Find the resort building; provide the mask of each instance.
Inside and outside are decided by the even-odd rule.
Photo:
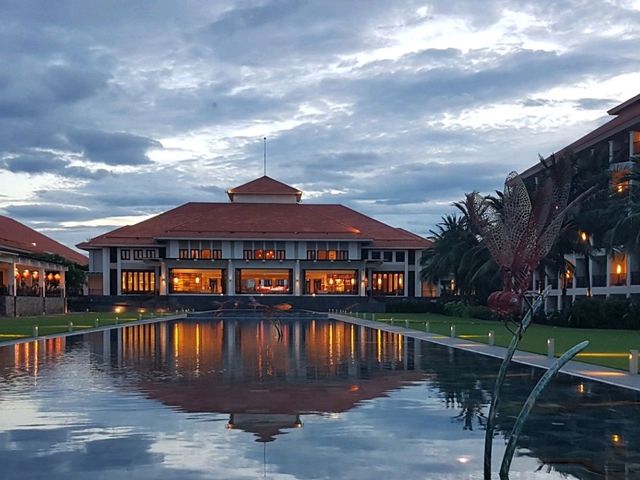
[[[609,253],[603,250],[596,250],[591,258],[576,254],[567,255],[566,259],[572,264],[573,268],[559,272],[537,272],[534,278],[534,287],[541,289],[551,284],[551,292],[547,300],[546,310],[562,309],[564,301],[570,303],[581,297],[610,297],[627,298],[640,296],[640,255],[626,252]],[[640,94],[607,111],[614,118],[556,153],[556,159],[573,154],[578,162],[598,160],[611,172],[612,194],[629,197],[631,185],[625,177],[632,169],[635,161],[640,160]],[[535,178],[544,168],[539,164],[522,173],[525,178]],[[581,239],[594,245],[594,240],[589,232],[581,232]]]
[[[0,316],[37,315],[44,313],[58,313],[64,311],[65,287],[65,274],[67,267],[50,259],[53,254],[69,262],[86,265],[88,261],[85,256],[67,247],[19,222],[4,216],[0,216]]]
[[[419,267],[420,253],[431,245],[428,240],[402,229],[389,226],[344,206],[333,204],[307,204],[302,202],[302,192],[269,177],[265,176],[228,191],[229,203],[188,203],[135,225],[120,228],[77,245],[89,252],[89,295],[148,295],[171,296],[202,295],[375,296],[422,297]]]

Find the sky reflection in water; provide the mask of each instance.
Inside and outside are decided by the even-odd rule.
[[[481,473],[484,416],[498,363],[493,359],[448,349],[396,335],[333,322],[304,320],[285,322],[283,337],[279,342],[269,321],[215,320],[129,327],[104,333],[41,341],[0,348],[0,462],[4,478],[139,478],[302,479],[337,478],[360,479],[480,479]],[[638,394],[561,376],[539,402],[526,428],[512,470],[512,479],[640,479]],[[514,366],[511,370],[495,448],[497,466],[504,447],[502,437],[540,373],[534,369]]]

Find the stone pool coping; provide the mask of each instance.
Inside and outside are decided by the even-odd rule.
[[[17,345],[36,341],[67,337],[77,335],[82,335],[91,333],[102,332],[119,328],[156,323],[167,321],[183,319],[187,318],[187,313],[179,313],[181,314],[168,315],[120,323],[88,328],[79,328],[71,332],[62,332],[34,337],[32,336],[19,338],[12,340],[0,341],[0,347]]]
[[[382,331],[404,335],[413,338],[466,351],[502,359],[505,355],[507,350],[505,347],[495,346],[459,338],[454,338],[431,333],[422,332],[396,325],[390,325],[386,323],[358,318],[340,314],[330,313],[329,318],[361,326],[378,329]],[[603,366],[574,361],[570,361],[559,372],[592,381],[596,381],[618,387],[640,391],[640,375],[633,375],[624,371]],[[517,363],[544,369],[549,369],[555,360],[539,354],[517,350],[512,360]]]

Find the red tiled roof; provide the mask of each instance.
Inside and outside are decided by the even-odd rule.
[[[380,242],[389,248],[429,248],[431,242],[404,230],[392,227],[341,205],[244,203],[188,203],[135,225],[119,228],[77,246],[81,248],[88,248],[114,245],[153,244],[156,239],[201,238],[232,239],[354,240]]]
[[[233,196],[237,194],[260,195],[295,195],[299,201],[302,192],[290,186],[269,177],[265,175],[265,176],[259,178],[234,188],[229,189],[227,192],[231,200],[233,200]]]
[[[0,248],[4,247],[8,250],[19,253],[30,254],[56,254],[61,256],[70,261],[83,265],[87,265],[88,261],[87,257],[38,232],[23,224],[5,216],[0,216]]]
[[[640,124],[640,95],[639,95],[628,100],[608,111],[609,114],[616,115],[616,117],[592,131],[555,153],[556,158],[561,158],[566,155],[574,153],[578,153],[588,148],[636,125]],[[521,175],[526,178],[538,173],[545,168],[540,162],[521,173]]]

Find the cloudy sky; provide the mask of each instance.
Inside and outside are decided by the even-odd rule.
[[[268,136],[269,175],[304,190],[306,202],[342,203],[394,225],[425,235],[465,192],[495,190],[509,171],[523,169],[605,121],[607,109],[640,92],[640,0],[583,1],[457,0],[411,1],[275,0],[157,1],[7,0],[0,7],[0,212],[24,222],[69,245],[189,201],[226,201],[224,190],[262,175],[262,136]]]

